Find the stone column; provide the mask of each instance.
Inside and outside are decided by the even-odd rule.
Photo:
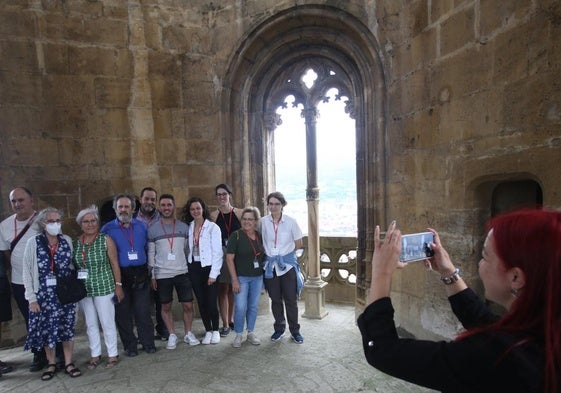
[[[316,128],[317,110],[314,106],[303,110],[302,115],[305,119],[306,135],[307,175],[307,187],[306,191],[308,210],[308,277],[304,286],[305,310],[303,316],[307,318],[321,319],[329,313],[325,309],[325,286],[328,284],[322,280],[320,274],[320,256],[318,219],[319,215],[319,190],[317,182],[317,155]]]
[[[130,41],[129,48],[132,53],[134,72],[130,88],[130,97],[128,109],[128,115],[131,143],[131,183],[136,192],[146,186],[150,186],[160,189],[160,183],[155,148],[154,125],[152,110],[151,86],[149,81],[148,58],[148,50],[146,45],[144,19],[139,1],[131,0],[128,6]]]

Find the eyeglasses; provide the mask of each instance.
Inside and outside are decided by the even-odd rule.
[[[216,196],[221,197],[223,197],[229,195],[228,193],[216,193]]]
[[[46,220],[46,223],[61,223],[61,219],[55,219],[57,220],[50,219],[52,220]]]
[[[242,217],[242,221],[255,221],[255,219],[253,218]]]
[[[279,206],[283,205],[281,203],[277,203],[269,202],[268,205],[271,206]]]
[[[97,223],[97,219],[94,219],[90,220],[82,220],[82,224],[89,225],[89,224],[93,224]]]

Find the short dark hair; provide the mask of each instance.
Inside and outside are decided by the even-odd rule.
[[[163,199],[171,199],[174,203],[175,205],[175,200],[173,196],[174,195],[168,194],[163,194],[159,197],[159,201],[161,201]]]
[[[277,191],[276,191],[267,195],[266,199],[267,205],[272,197],[278,199],[283,207],[287,205],[287,202],[283,194]]]
[[[154,188],[150,187],[146,187],[142,189],[140,194],[140,198],[142,198],[143,194],[147,191],[151,191],[156,193],[156,197],[157,196],[157,192]]]

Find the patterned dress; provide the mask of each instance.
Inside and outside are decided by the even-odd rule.
[[[36,236],[37,248],[37,257],[39,284],[39,289],[36,295],[41,312],[29,312],[29,329],[24,349],[39,349],[45,347],[54,348],[57,342],[71,341],[74,336],[75,321],[76,317],[75,304],[62,305],[57,298],[55,286],[47,286],[47,279],[51,274],[51,258],[47,240],[45,234]],[[70,245],[63,237],[58,235],[58,247],[54,256],[54,265],[58,276],[67,276],[71,275],[72,251]]]

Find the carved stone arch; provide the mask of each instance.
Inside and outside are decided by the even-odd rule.
[[[274,183],[274,144],[272,131],[280,120],[274,113],[276,103],[284,90],[276,88],[284,81],[280,77],[290,72],[291,66],[305,67],[307,61],[311,64],[325,64],[336,68],[340,81],[339,88],[349,97],[348,110],[355,120],[356,128],[358,231],[357,299],[361,305],[370,276],[364,259],[372,247],[372,240],[375,223],[386,223],[387,200],[386,191],[386,142],[387,90],[380,53],[380,46],[370,30],[360,19],[336,7],[317,5],[291,7],[272,16],[256,27],[245,36],[230,61],[225,78],[223,101],[223,127],[225,135],[225,157],[231,166],[226,168],[228,180],[238,190],[244,202],[264,209],[263,198],[271,190]]]

